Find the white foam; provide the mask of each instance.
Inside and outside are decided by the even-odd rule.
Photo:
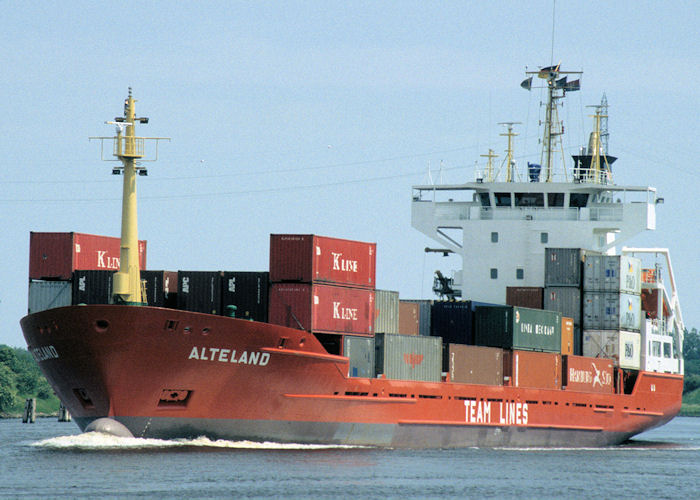
[[[31,443],[31,446],[42,448],[66,450],[74,449],[81,450],[118,450],[141,449],[157,449],[191,447],[230,449],[284,450],[310,450],[348,448],[359,448],[355,446],[263,442],[243,441],[213,440],[203,436],[193,439],[180,439],[168,440],[145,438],[120,437],[98,432],[90,432],[76,435],[60,436]]]

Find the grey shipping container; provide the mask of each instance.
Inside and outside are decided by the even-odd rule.
[[[584,291],[597,291],[622,292],[639,295],[641,291],[641,263],[640,259],[624,255],[591,255],[586,257],[584,267],[584,278],[583,287]]]
[[[475,344],[481,346],[500,347],[506,349],[532,350],[557,353],[561,351],[561,313],[557,312],[509,306],[493,306],[489,307],[477,306],[475,310],[474,325],[474,336]]]
[[[376,334],[375,338],[376,368],[377,375],[382,374],[389,379],[439,382],[442,378],[442,340],[438,337],[386,334]]]
[[[177,309],[211,314],[220,314],[221,310],[221,272],[195,271],[178,271],[178,286]]]
[[[421,299],[404,300],[404,302],[413,302],[419,304],[419,335],[424,336],[430,336],[431,332],[431,311],[433,300]]]
[[[624,331],[620,330],[585,330],[583,336],[583,356],[613,359],[616,365],[622,368],[639,369],[641,365],[641,334],[637,332]]]
[[[536,309],[543,309],[543,287],[506,287],[506,304],[511,306],[526,307]]]
[[[449,344],[449,382],[491,385],[503,385],[503,350],[499,348],[476,346],[470,346],[458,344]]]
[[[371,337],[345,336],[343,340],[343,356],[349,357],[349,371],[348,376],[353,377],[374,378],[375,374],[375,339]]]
[[[177,293],[178,275],[176,271],[150,270],[142,270],[140,273],[142,283],[145,283],[146,297],[146,302],[149,306],[173,308],[177,308]]]
[[[395,291],[381,290],[375,290],[375,312],[374,321],[375,333],[399,333],[399,292]]]
[[[588,330],[624,330],[639,331],[641,324],[641,296],[632,294],[608,292],[584,292],[583,309],[583,329]]]
[[[553,286],[544,288],[544,310],[559,311],[563,316],[572,318],[575,325],[580,325],[582,317],[581,308],[582,310],[582,294],[580,288],[573,287]]]
[[[72,287],[72,303],[76,305],[79,304],[108,304],[112,303],[112,290],[113,276],[116,271],[90,270],[77,270],[73,272]]]
[[[71,281],[47,281],[33,280],[29,282],[28,297],[28,314],[32,314],[38,312],[50,309],[72,305],[72,285]]]
[[[236,306],[235,318],[250,319],[262,322],[268,322],[269,286],[269,272],[240,272],[224,271],[222,278],[222,303],[221,310],[222,314],[226,314],[226,306]]]
[[[582,270],[583,260],[586,253],[583,249],[577,248],[545,248],[545,287],[552,286],[568,286],[581,287],[582,283]]]

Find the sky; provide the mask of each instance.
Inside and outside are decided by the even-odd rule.
[[[422,250],[435,243],[411,227],[411,186],[436,181],[451,183],[471,181],[490,147],[502,154],[505,144],[498,122],[521,121],[514,149],[518,163],[539,157],[540,94],[519,88],[526,71],[561,61],[563,69],[582,70],[581,92],[571,93],[561,113],[567,135],[563,144],[569,154],[587,142],[592,125],[590,105],[598,104],[604,91],[609,102],[609,153],[619,158],[614,167],[615,183],[655,186],[665,202],[657,208],[657,231],[643,233],[627,244],[670,248],[686,327],[700,327],[700,186],[698,132],[700,124],[700,6],[697,2],[597,1],[505,1],[397,2],[311,1],[259,2],[5,2],[1,21],[0,218],[3,236],[0,242],[0,344],[25,346],[19,324],[27,309],[29,231],[76,232],[116,236],[120,235],[121,177],[110,175],[113,164],[101,161],[100,144],[87,137],[114,135],[113,127],[103,123],[121,115],[128,87],[133,87],[137,115],[150,117],[149,124],[137,127],[137,135],[172,138],[159,144],[157,162],[147,164],[150,175],[139,178],[139,238],[148,240],[148,269],[231,270],[267,270],[270,233],[309,233],[377,242],[377,287],[399,291],[402,298],[430,298],[433,271],[455,269],[455,263]]]

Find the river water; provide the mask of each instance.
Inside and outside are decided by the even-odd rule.
[[[35,498],[312,498],[316,499],[371,498],[599,498],[697,498],[700,473],[700,418],[678,417],[663,427],[648,432],[621,446],[593,449],[516,449],[398,450],[349,447],[264,444],[247,442],[211,441],[205,439],[174,441],[116,438],[95,433],[81,434],[75,424],[40,418],[35,424],[23,424],[18,420],[0,420],[0,498],[30,497]]]

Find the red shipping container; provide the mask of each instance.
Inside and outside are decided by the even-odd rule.
[[[574,323],[572,318],[562,317],[561,344],[561,355],[574,355]]]
[[[603,393],[611,393],[614,391],[613,360],[602,358],[594,358],[579,356],[562,356],[563,376],[563,384],[566,390],[575,391]]]
[[[557,353],[538,352],[530,351],[513,351],[511,356],[507,357],[512,359],[512,386],[517,387],[547,389],[561,389],[561,355]],[[508,360],[504,355],[504,361]]]
[[[405,335],[420,335],[420,304],[413,302],[399,301],[399,333]]]
[[[30,232],[30,252],[29,279],[52,279],[71,280],[73,270],[118,270],[120,259],[120,238],[69,232],[60,233],[54,232]],[[140,269],[146,269],[146,257],[147,241],[139,240]]]
[[[506,288],[506,304],[511,306],[531,308],[534,309],[543,309],[543,297],[544,289],[541,287],[514,287],[510,286]]]
[[[270,292],[269,323],[316,332],[336,332],[362,334],[373,334],[375,299],[373,290],[318,284],[294,283],[276,283],[271,286]]]
[[[293,235],[285,234],[279,235],[271,234],[270,239],[270,282],[325,282],[371,288],[375,288],[376,276],[376,244],[312,235]]]

